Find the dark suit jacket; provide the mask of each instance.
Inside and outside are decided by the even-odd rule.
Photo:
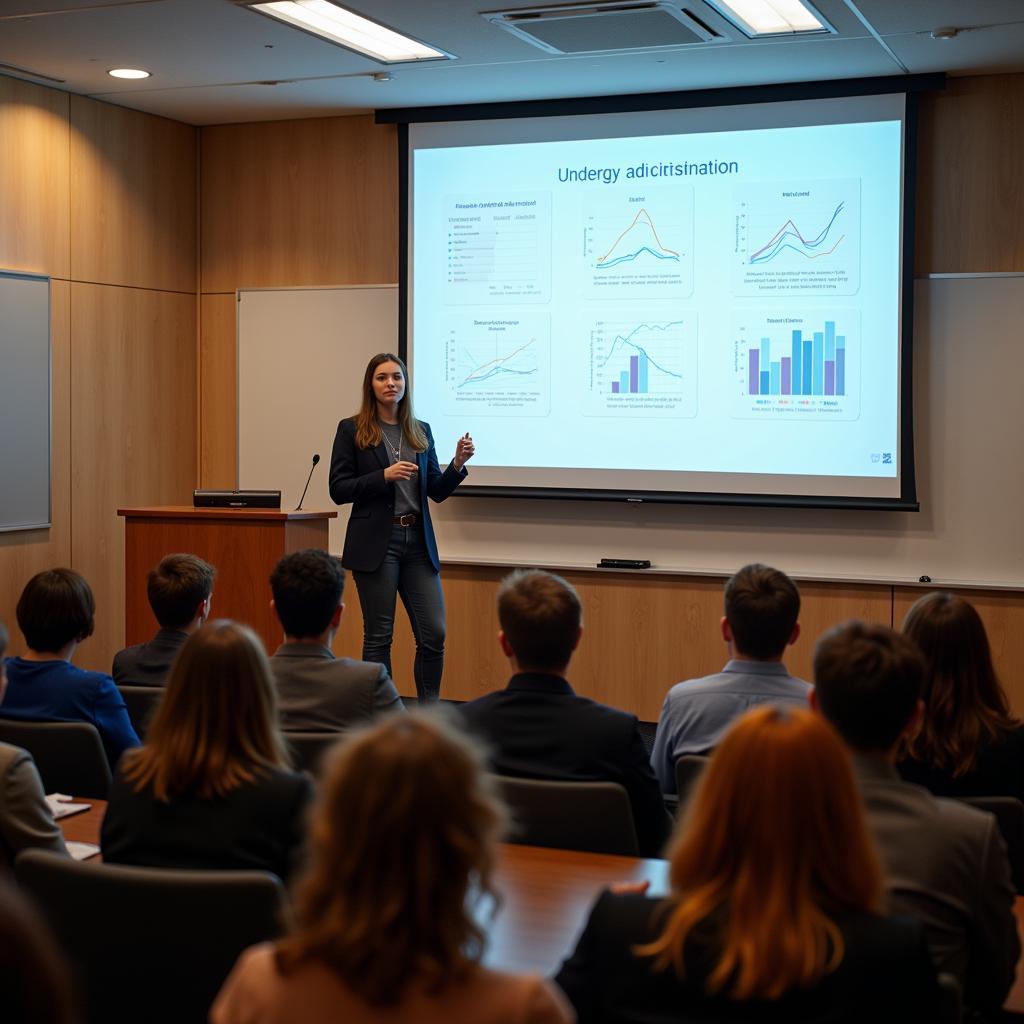
[[[189,635],[181,630],[161,628],[151,641],[122,649],[113,657],[112,676],[117,686],[163,686],[175,657]]]
[[[312,781],[303,773],[275,770],[262,773],[222,797],[205,799],[192,795],[179,796],[166,803],[156,801],[148,789],[137,793],[119,771],[115,775],[101,832],[102,855],[105,862],[153,867],[193,869],[253,869],[273,872],[285,881],[297,863],[305,839],[307,810],[313,795]]]
[[[639,895],[616,895],[606,892],[597,900],[573,955],[564,963],[556,979],[576,1009],[579,1024],[652,1024],[684,1021],[688,1024],[749,1021],[795,1024],[877,1024],[935,1020],[937,988],[921,925],[908,919],[888,918],[865,913],[849,915],[838,921],[846,950],[840,966],[811,989],[791,992],[774,1001],[735,1002],[723,996],[705,995],[704,984],[716,961],[716,927],[706,923],[693,929],[684,948],[686,979],[678,979],[673,971],[652,972],[650,959],[637,957],[631,947],[650,941],[661,934],[670,904]]]
[[[390,464],[384,442],[372,449],[358,449],[355,439],[355,420],[350,418],[339,422],[332,453],[329,482],[331,499],[337,504],[353,503],[341,561],[346,568],[359,571],[375,571],[383,562],[391,536],[395,506],[395,485],[384,480],[384,471]],[[457,472],[451,464],[442,472],[439,466],[429,425],[420,420],[428,439],[428,450],[417,454],[420,512],[425,543],[435,571],[441,571],[427,497],[437,502],[444,501],[467,475],[466,467]]]
[[[485,738],[491,747],[493,771],[501,775],[558,781],[611,781],[623,785],[629,795],[640,849],[643,856],[659,856],[669,833],[670,824],[635,716],[574,694],[568,682],[556,675],[521,673],[514,676],[506,689],[489,694],[457,708],[472,730]]]
[[[384,665],[335,657],[330,648],[317,644],[286,642],[280,646],[270,660],[277,690],[279,719],[283,730],[294,732],[336,732],[367,722],[379,712],[405,709]]]

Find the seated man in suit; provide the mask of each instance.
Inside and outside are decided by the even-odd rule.
[[[652,764],[664,793],[676,793],[675,763],[682,755],[710,753],[731,723],[751,707],[766,703],[805,706],[810,685],[789,674],[782,660],[787,646],[794,644],[799,635],[800,595],[793,581],[783,572],[757,563],[740,568],[725,584],[724,615],[719,624],[730,658],[721,672],[673,685],[665,698],[652,751]]]
[[[957,801],[937,798],[923,788],[903,781],[893,766],[901,738],[917,729],[924,708],[920,699],[925,671],[922,657],[909,639],[887,627],[851,621],[823,635],[815,651],[812,705],[833,724],[851,750],[858,783],[886,873],[890,911],[919,919],[925,926],[936,970],[957,976],[966,1004],[981,1013],[997,1015],[1014,979],[1020,946],[1013,910],[1015,897],[1004,843],[993,816]]]
[[[488,694],[457,708],[471,730],[488,740],[493,768],[500,775],[558,781],[608,781],[621,784],[629,795],[641,855],[659,857],[671,825],[648,760],[635,716],[577,695],[564,677],[582,634],[581,604],[576,591],[563,579],[544,571],[516,571],[504,580],[498,593],[499,643],[515,674],[506,689]]]
[[[166,556],[147,576],[147,597],[160,628],[151,641],[122,649],[114,657],[111,675],[118,686],[163,686],[175,657],[187,638],[209,618],[216,569],[201,558],[191,554],[173,554]]]
[[[368,720],[378,712],[405,709],[384,665],[336,657],[330,649],[344,610],[342,598],[346,574],[338,559],[319,549],[310,549],[283,556],[270,577],[274,608],[286,638],[270,660],[276,684],[281,727],[286,731],[334,732]]]
[[[0,742],[0,874],[11,868],[17,855],[24,849],[35,848],[61,853],[67,853],[61,830],[56,824],[45,798],[42,784],[31,755],[21,748]],[[4,624],[0,621],[0,702],[2,702],[7,682],[3,659],[9,638]]]

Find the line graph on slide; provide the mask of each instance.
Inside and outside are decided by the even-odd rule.
[[[769,263],[788,250],[796,253],[810,260],[830,255],[838,249],[845,236],[841,234],[834,238],[832,230],[846,203],[840,201],[823,229],[813,238],[805,238],[798,226],[790,219],[778,230],[769,242],[748,256],[749,264]],[[830,243],[830,248],[824,248]]]
[[[493,415],[511,414],[543,415],[549,407],[550,322],[546,314],[517,314],[513,316],[475,317],[454,317],[446,342],[445,384],[446,412],[461,412],[470,409],[476,414]]]
[[[759,182],[737,186],[735,193],[735,263],[734,288],[737,294],[766,296],[789,294],[855,294],[860,288],[860,182],[856,179],[795,182]]]
[[[604,199],[601,209],[585,214],[583,226],[583,251],[587,273],[587,290],[590,295],[605,298],[674,298],[689,295],[693,286],[693,190],[688,187],[669,188],[641,188],[629,194],[614,194]]]
[[[631,416],[664,416],[685,417],[696,415],[696,319],[646,320],[639,322],[625,311],[622,316],[594,321],[590,329],[587,415],[602,416],[615,412]]]

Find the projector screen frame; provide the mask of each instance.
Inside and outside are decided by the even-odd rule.
[[[918,95],[926,91],[939,91],[945,88],[945,74],[900,76],[650,94],[377,110],[375,122],[397,124],[399,207],[399,355],[408,362],[410,162],[409,124],[651,111],[896,94],[905,95],[902,194],[900,385],[900,494],[896,497],[824,496],[695,491],[667,491],[466,484],[455,492],[463,497],[499,497],[617,502],[843,509],[874,511],[920,511],[916,490],[913,400],[913,300],[918,122]]]

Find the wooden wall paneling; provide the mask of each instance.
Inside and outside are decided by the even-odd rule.
[[[238,481],[238,408],[236,323],[237,301],[234,293],[201,296],[199,354],[200,378],[200,486],[208,488],[235,488]]]
[[[982,618],[988,637],[997,674],[1009,698],[1012,711],[1018,716],[1024,718],[1024,594],[1003,591],[957,590],[958,595],[973,604]],[[920,587],[896,587],[894,594],[894,627],[899,629],[911,605],[928,591]]]
[[[919,134],[916,267],[918,275],[933,273],[1024,271],[1024,192],[1020,187],[1024,164],[1024,74],[950,78],[945,92],[922,96]]]
[[[6,622],[11,641],[8,655],[24,653],[24,645],[15,620],[15,608],[22,589],[29,578],[42,570],[71,564],[71,501],[70,468],[71,449],[70,424],[70,284],[55,279],[51,284],[51,525],[49,529],[0,533],[0,619]]]
[[[71,143],[71,275],[73,280],[195,293],[197,279],[196,200],[197,128],[77,96],[72,96],[70,111]]]
[[[69,273],[69,173],[68,94],[0,76],[0,267],[66,278]]]
[[[230,292],[239,287],[268,287],[387,283],[397,280],[398,216],[396,127],[375,125],[371,114],[357,116],[221,126],[201,129],[201,291],[208,293]]]
[[[74,501],[73,565],[91,582],[97,601],[96,632],[76,660],[85,667],[108,670],[112,656],[124,643],[124,530],[115,510],[120,506],[190,504],[196,476],[196,344],[195,301],[192,295],[75,283],[72,287],[74,330],[72,357],[72,482]]]

